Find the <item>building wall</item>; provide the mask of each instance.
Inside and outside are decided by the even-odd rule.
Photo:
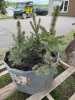
[[[68,12],[66,13],[60,13],[61,16],[75,16],[75,0],[69,0]]]
[[[8,7],[7,9],[6,7],[7,15],[8,16],[13,16],[14,12],[14,8],[12,7]]]
[[[58,15],[63,16],[71,16],[75,17],[75,0],[69,0],[68,11],[66,12],[60,12],[60,14]],[[51,0],[52,2],[55,1],[65,1],[63,0]]]

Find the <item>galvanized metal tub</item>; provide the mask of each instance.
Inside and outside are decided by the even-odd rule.
[[[37,76],[36,71],[25,71],[19,70],[12,68],[11,68],[7,65],[6,61],[8,58],[8,54],[6,53],[4,57],[3,61],[12,79],[14,83],[15,82],[16,85],[18,89],[22,92],[29,93],[27,94],[32,94],[44,91],[45,90],[50,86],[53,80],[54,74],[54,73],[53,69],[51,69],[49,74],[47,75],[45,75],[45,73],[40,74],[42,75],[38,75]]]

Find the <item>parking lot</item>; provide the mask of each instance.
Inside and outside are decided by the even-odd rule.
[[[31,22],[32,18],[29,18],[25,19],[8,19],[0,20],[0,49],[11,47],[13,44],[12,34],[15,34],[16,36],[17,31],[16,24],[18,20],[21,22],[22,31],[25,31],[27,36],[30,36],[31,33],[29,32],[33,31],[30,25],[30,20]],[[75,25],[73,25],[71,24],[75,22],[75,17],[59,17],[57,21],[56,27],[56,31],[57,35],[63,35],[67,33],[72,30],[75,30]],[[49,16],[37,16],[36,19],[39,20],[37,19],[41,18],[41,23],[48,31],[49,27],[51,21],[51,17]]]

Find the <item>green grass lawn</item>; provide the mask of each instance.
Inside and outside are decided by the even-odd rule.
[[[0,20],[3,19],[10,19],[14,17],[9,16],[0,16]]]
[[[1,88],[7,85],[12,82],[11,78],[10,78],[9,74],[7,74],[1,77],[0,78],[0,88]]]
[[[8,49],[1,49],[0,52],[0,62],[2,60],[5,53]]]
[[[28,94],[21,92],[17,90],[11,95],[11,96],[6,99],[7,100],[27,100],[25,99],[29,97],[29,95]]]
[[[7,74],[1,77],[0,78],[0,88],[1,88],[7,85],[11,82],[12,82],[11,78],[10,78],[9,74]],[[4,53],[8,50],[6,49],[4,50],[0,50],[0,61],[3,59]],[[2,69],[1,71],[0,69],[0,73],[1,72],[6,69]]]
[[[54,98],[56,100],[68,100],[75,92],[75,75],[70,76],[68,79],[67,79],[55,89],[50,93]],[[58,69],[58,74],[59,74],[65,70],[61,67],[56,68]]]
[[[3,58],[4,52],[0,50],[0,62]]]
[[[69,97],[74,93],[75,93],[75,75],[73,75],[71,76],[61,84],[55,89],[51,92],[51,94],[54,98],[56,100],[68,100]],[[67,35],[62,38],[62,43],[61,41],[59,48],[60,46],[60,54],[61,60],[62,58],[65,62],[66,60],[65,52],[64,51],[66,47],[70,42],[73,38],[73,33],[75,33],[75,31],[71,31],[71,32],[67,34]],[[27,97],[29,97],[29,95],[18,91],[17,89],[13,94],[6,99],[7,100],[26,100]],[[12,81],[9,75],[7,73],[7,75],[0,77],[0,88],[1,88],[8,84]],[[56,77],[57,76],[65,70],[61,67],[59,66],[57,67],[58,71],[58,74],[54,76]],[[3,52],[0,52],[0,61],[3,57],[3,53],[5,52],[1,53]],[[45,99],[41,99],[43,100],[47,100],[47,98],[43,98]]]

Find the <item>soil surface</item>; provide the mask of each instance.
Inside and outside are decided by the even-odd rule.
[[[18,70],[28,71],[32,70],[32,67],[37,64],[42,63],[40,64],[44,64],[44,60],[41,53],[39,53],[35,51],[34,51],[30,53],[27,57],[22,59],[22,64],[20,65],[16,65],[12,66],[13,64],[13,62],[9,62],[9,60],[6,61],[6,62],[11,68],[20,69]]]

